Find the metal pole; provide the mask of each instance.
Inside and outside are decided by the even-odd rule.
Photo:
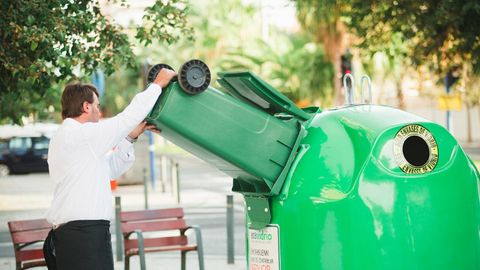
[[[164,160],[162,155],[159,156],[160,167],[159,180],[160,188],[160,192],[163,192],[162,188],[161,188],[164,182],[164,178],[163,165]]]
[[[449,109],[449,105],[447,101],[446,121],[446,127],[449,132],[453,134],[452,125],[453,124],[451,112]],[[444,81],[445,85],[446,95],[447,93],[447,99],[450,95],[451,89],[451,85],[454,83],[449,83],[449,80],[453,80],[453,78],[448,74],[452,74],[449,72],[445,77]]]
[[[179,204],[181,199],[180,198],[180,190],[179,171],[179,164],[176,162],[172,162],[171,172],[172,174],[172,188],[174,191],[174,197],[177,203]]]
[[[172,187],[174,179],[174,175],[175,165],[177,163],[175,159],[171,158],[170,158],[168,163],[170,167],[170,177],[167,179],[169,179],[169,183],[170,187]]]
[[[122,246],[123,242],[121,230],[120,216],[121,208],[121,197],[116,195],[115,200],[115,224],[116,244],[116,253],[117,261],[123,261],[123,248]]]
[[[170,160],[170,181],[169,185],[171,189],[171,194],[176,200],[177,196],[177,188],[178,186],[176,180],[176,171],[175,160],[171,159]]]
[[[144,190],[144,206],[148,211],[148,185],[147,180],[146,169],[144,166],[143,170],[143,174]]]
[[[167,172],[167,160],[165,156],[161,156],[161,181],[160,185],[161,191],[163,194],[165,191],[165,182],[166,182],[168,177]]]
[[[175,178],[176,178],[176,171],[175,162],[172,158],[170,161],[170,176],[171,174],[170,180],[171,194],[176,200],[177,198],[177,186]]]
[[[234,216],[233,199],[233,195],[227,195],[227,263],[230,264],[234,264]]]
[[[452,121],[451,114],[450,110],[447,110],[446,115],[446,126],[448,131],[452,132],[451,125]]]
[[[153,132],[149,131],[146,133],[148,133],[149,147],[148,146],[149,151],[150,171],[150,181],[153,189],[154,187],[155,189],[155,165],[154,167],[155,159],[155,150],[154,137]]]

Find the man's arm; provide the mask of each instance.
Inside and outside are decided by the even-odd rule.
[[[139,123],[143,121],[148,114],[150,112],[162,91],[162,87],[165,87],[176,73],[170,70],[162,69],[157,76],[154,82],[144,91],[136,95],[128,106],[120,113],[109,119],[94,123],[90,122],[84,124],[82,130],[90,145],[94,153],[100,157],[107,153],[111,149],[115,146],[131,132]]]
[[[124,139],[119,142],[116,148],[111,154],[107,156],[107,160],[109,164],[110,170],[110,176],[112,179],[116,179],[128,170],[133,164],[135,160],[134,150],[132,143]]]

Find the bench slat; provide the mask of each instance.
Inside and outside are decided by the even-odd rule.
[[[197,250],[197,246],[195,245],[189,245],[185,246],[168,246],[164,247],[152,248],[145,249],[145,253],[153,252],[170,251],[178,250],[185,251],[190,251]],[[126,256],[138,255],[138,249],[131,249],[133,250],[126,251]]]
[[[185,236],[175,236],[173,237],[169,237],[149,238],[145,238],[144,241],[144,247],[146,248],[155,247],[168,246],[172,246],[187,245],[189,239]],[[138,240],[136,239],[126,239],[124,242],[124,248],[125,250],[134,249],[138,249]]]
[[[171,208],[169,209],[148,210],[134,211],[122,211],[120,214],[120,218],[121,222],[137,221],[142,220],[152,220],[161,219],[178,218],[182,218],[184,215],[182,208]]]
[[[10,232],[27,231],[31,230],[46,229],[50,229],[51,225],[44,219],[37,219],[33,220],[29,220],[13,221],[9,221],[8,224]]]
[[[11,233],[12,240],[14,244],[20,244],[32,242],[37,241],[44,241],[48,234],[50,229],[45,229],[41,230],[29,231],[24,231]]]
[[[186,227],[186,225],[185,220],[181,219],[177,220],[171,220],[151,222],[142,222],[122,223],[121,225],[121,229],[123,233],[128,233],[138,229],[144,232],[156,231],[169,230],[173,230],[182,229]]]
[[[24,249],[26,250],[15,251],[16,255],[17,261],[24,261],[39,260],[43,260],[44,258],[43,250],[41,249]]]
[[[44,259],[40,260],[32,261],[28,262],[24,262],[22,265],[23,269],[31,268],[41,266],[46,266],[46,263]]]

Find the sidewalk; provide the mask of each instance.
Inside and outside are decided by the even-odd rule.
[[[146,268],[149,269],[174,270],[180,270],[180,255],[177,256],[172,253],[152,253],[146,255]],[[227,264],[226,258],[222,256],[205,256],[205,270],[213,269],[214,270],[246,270],[246,264],[245,257],[235,257],[235,264]],[[198,263],[196,254],[193,251],[191,254],[187,254],[187,270],[199,270]],[[0,258],[0,270],[15,270],[15,262],[13,258]],[[130,260],[130,270],[140,270],[140,265],[137,255]],[[115,270],[123,270],[124,266],[123,262],[115,261]],[[45,267],[39,267],[33,269],[43,270],[48,269]]]

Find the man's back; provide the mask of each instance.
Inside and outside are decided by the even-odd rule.
[[[71,220],[87,220],[100,219],[109,220],[111,217],[111,192],[109,186],[109,168],[105,156],[98,156],[95,152],[88,140],[85,131],[84,124],[80,123],[73,119],[67,118],[50,142],[48,158],[49,168],[51,178],[55,185],[54,198],[52,202],[52,206],[47,213],[47,220],[53,224],[61,224]]]

